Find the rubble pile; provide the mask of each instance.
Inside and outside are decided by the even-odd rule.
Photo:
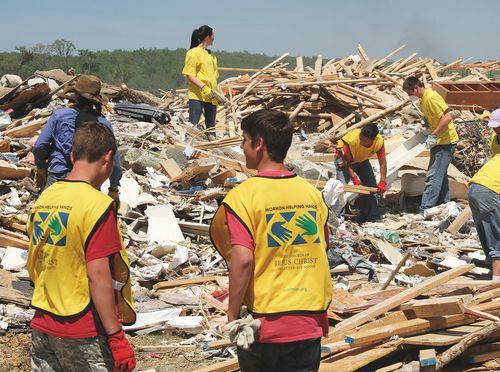
[[[136,346],[145,355],[177,350],[188,358],[195,356],[204,365],[235,356],[234,347],[221,330],[226,321],[228,290],[227,265],[210,242],[208,226],[227,190],[255,174],[245,167],[239,128],[241,118],[263,107],[287,111],[298,130],[285,165],[325,191],[325,198],[332,209],[339,198],[354,203],[356,195],[370,192],[361,186],[346,185],[340,192],[330,189],[327,181],[336,173],[331,154],[335,141],[347,131],[377,121],[386,140],[391,188],[385,198],[386,212],[384,222],[360,224],[332,218],[328,257],[335,289],[329,312],[330,336],[323,340],[323,369],[354,370],[369,365],[370,370],[391,366],[394,371],[406,364],[425,363],[444,365],[451,361],[443,351],[489,324],[499,310],[500,283],[488,281],[489,270],[469,264],[485,260],[470,217],[456,223],[467,211],[466,194],[468,178],[481,166],[487,156],[489,133],[478,111],[459,110],[457,123],[460,139],[454,168],[450,170],[450,188],[455,201],[431,209],[423,216],[410,213],[409,198],[421,195],[429,154],[423,148],[420,111],[400,88],[406,76],[417,75],[427,82],[463,79],[455,70],[467,69],[473,72],[467,80],[490,81],[486,74],[499,63],[463,64],[460,59],[445,66],[430,58],[415,58],[416,54],[388,62],[402,47],[382,59],[370,60],[360,45],[360,55],[325,62],[319,57],[314,68],[304,67],[299,57],[294,70],[281,63],[283,56],[254,74],[236,77],[220,84],[228,102],[217,110],[217,141],[207,142],[202,131],[187,122],[186,96],[167,93],[161,99],[149,93],[104,84],[103,92],[110,100],[105,113],[113,125],[125,173],[120,184],[120,226],[130,260],[138,322],[125,330],[138,338],[172,329],[183,335],[183,342]],[[25,266],[28,243],[24,227],[32,204],[39,194],[33,180],[34,160],[31,150],[37,134],[54,110],[69,103],[57,94],[74,76],[55,70],[37,72],[35,77],[22,81],[10,75],[2,79],[0,101],[0,331],[26,330],[34,311],[29,308],[31,291]],[[478,362],[496,363],[488,353],[499,352],[496,342],[471,348],[459,357],[460,363]],[[238,369],[237,359],[223,361],[226,371]],[[217,362],[202,370],[222,370]]]

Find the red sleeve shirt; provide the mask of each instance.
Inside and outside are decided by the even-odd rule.
[[[326,311],[318,314],[288,315],[265,316],[259,317],[261,324],[258,341],[264,343],[285,343],[317,338],[328,335],[328,319]],[[254,240],[248,231],[239,219],[232,213],[226,209],[226,218],[230,237],[231,245],[241,245],[254,251]],[[262,172],[257,175],[269,177],[277,177],[294,175],[290,172]],[[329,237],[329,231],[327,226],[325,226],[325,236]]]
[[[31,322],[31,327],[39,331],[55,337],[76,339],[92,337],[105,333],[97,312],[91,302],[87,311],[80,315],[69,317],[59,317],[37,310]],[[117,227],[115,213],[111,210],[98,228],[97,228],[89,242],[86,253],[86,262],[120,253],[121,245],[121,239]]]

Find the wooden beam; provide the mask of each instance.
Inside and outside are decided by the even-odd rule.
[[[21,179],[26,177],[30,177],[31,173],[31,169],[29,168],[16,166],[4,160],[0,160],[0,179]]]
[[[251,80],[255,79],[258,76],[264,71],[283,59],[289,55],[289,53],[286,53],[284,54],[267,65],[262,69],[262,71],[257,72],[250,77]]]
[[[423,349],[419,351],[419,358],[420,366],[423,368],[435,366],[437,362],[435,349]],[[427,372],[430,369],[426,369]]]
[[[370,60],[361,44],[358,44],[357,48],[360,53],[360,54],[365,61],[369,61]]]
[[[404,311],[411,311],[417,318],[425,318],[457,314],[463,314],[465,305],[462,297],[451,296],[453,297],[444,297],[421,300],[414,300],[401,305],[400,309]]]
[[[458,233],[458,232],[465,223],[471,218],[472,214],[470,207],[471,206],[466,206],[466,207],[455,219],[450,225],[447,229],[449,233],[454,235]]]
[[[175,178],[181,174],[182,172],[181,168],[177,164],[174,159],[168,158],[170,159],[163,160],[159,163],[161,168],[167,176],[171,179]]]
[[[368,124],[381,118],[388,114],[400,109],[407,104],[411,102],[410,100],[399,102],[399,103],[370,116],[351,126],[347,129],[335,135],[335,139],[337,140],[341,138],[350,131],[354,129],[361,128]]]
[[[445,283],[471,270],[476,266],[473,265],[464,265],[437,275],[412,288],[410,288],[380,303],[337,324],[333,333],[337,332],[350,330],[369,321],[378,316],[424,293],[427,291]]]
[[[174,280],[159,282],[153,285],[153,288],[157,290],[161,289],[172,288],[176,287],[197,284],[202,284],[208,282],[212,282],[217,281],[218,277],[216,276],[205,276],[201,277],[186,279],[182,279]]]

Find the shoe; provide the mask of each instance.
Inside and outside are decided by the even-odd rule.
[[[209,141],[213,141],[217,140],[217,138],[215,134],[209,133],[208,132],[207,137]]]

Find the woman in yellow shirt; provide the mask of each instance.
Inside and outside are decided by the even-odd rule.
[[[217,89],[217,80],[219,76],[217,65],[217,59],[208,48],[212,45],[215,38],[214,30],[206,24],[193,31],[191,39],[191,45],[186,54],[185,63],[182,73],[188,81],[189,115],[189,120],[193,125],[198,125],[202,112],[204,113],[206,129],[215,127],[217,104],[213,91]],[[215,132],[209,132],[207,135],[209,139],[215,139]]]

